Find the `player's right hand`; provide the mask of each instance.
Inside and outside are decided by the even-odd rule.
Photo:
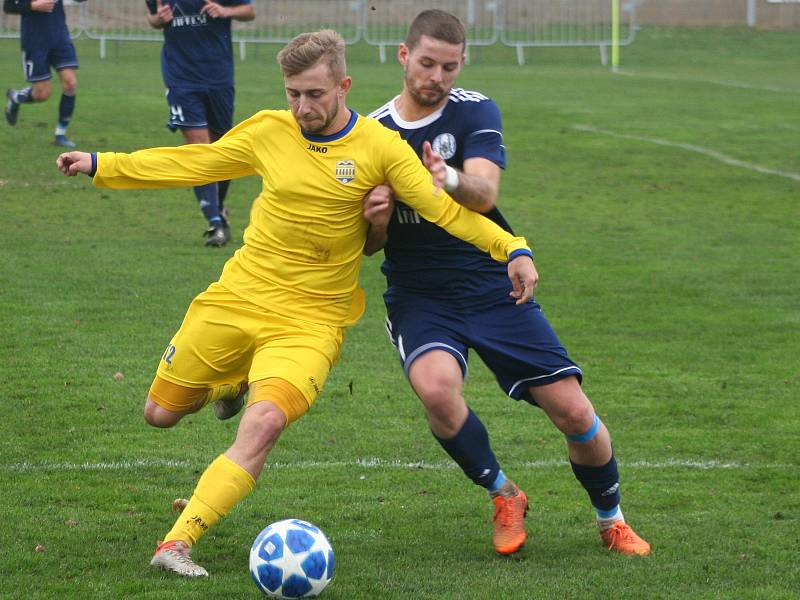
[[[78,173],[91,174],[92,168],[92,159],[90,153],[77,151],[62,153],[57,159],[56,163],[58,168],[67,176],[76,176]]]
[[[49,13],[53,12],[55,5],[57,0],[32,0],[30,8],[33,11]]]
[[[438,189],[443,189],[446,180],[447,166],[443,157],[432,149],[432,144],[428,141],[424,141],[422,149],[423,150],[422,159],[423,163],[431,174],[434,186]]]

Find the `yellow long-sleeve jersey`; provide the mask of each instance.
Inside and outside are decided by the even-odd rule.
[[[94,186],[122,189],[184,187],[256,174],[262,176],[262,190],[251,208],[250,222],[244,233],[244,244],[225,265],[219,282],[237,295],[277,313],[315,323],[343,326],[354,324],[364,311],[364,295],[358,284],[358,273],[368,225],[362,215],[362,199],[374,186],[388,182],[399,197],[423,217],[489,253],[496,260],[505,262],[512,251],[527,247],[525,239],[513,236],[486,218],[457,204],[445,193],[434,189],[429,173],[409,145],[396,133],[377,122],[354,113],[347,127],[336,135],[321,137],[304,135],[289,110],[265,110],[242,122],[213,144],[146,149],[129,154],[98,153]]]

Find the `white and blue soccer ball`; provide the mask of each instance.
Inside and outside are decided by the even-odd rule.
[[[249,558],[249,569],[256,586],[269,597],[282,599],[316,597],[324,590],[333,578],[334,570],[334,553],[331,545],[322,531],[311,523],[298,519],[286,519],[272,524],[263,529],[253,542]]]

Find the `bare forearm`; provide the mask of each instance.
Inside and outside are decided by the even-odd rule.
[[[495,206],[498,193],[497,187],[484,177],[475,175],[470,175],[460,171],[458,174],[459,178],[457,187],[448,193],[460,204],[465,207],[476,212],[485,213],[491,210]]]
[[[387,226],[376,226],[371,223],[367,233],[367,236],[363,251],[364,256],[371,256],[383,248],[388,240],[388,235]]]

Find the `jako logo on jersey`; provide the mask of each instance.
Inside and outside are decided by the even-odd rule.
[[[456,141],[454,136],[449,133],[444,133],[437,136],[432,143],[432,149],[446,160],[452,158],[456,152]]]
[[[355,161],[351,159],[347,160],[337,161],[336,165],[335,174],[337,180],[345,184],[350,182],[355,179],[356,175],[355,165]]]
[[[321,146],[311,143],[310,142],[306,150],[311,150],[311,151],[319,153],[323,153],[323,154],[328,152],[328,147]]]

